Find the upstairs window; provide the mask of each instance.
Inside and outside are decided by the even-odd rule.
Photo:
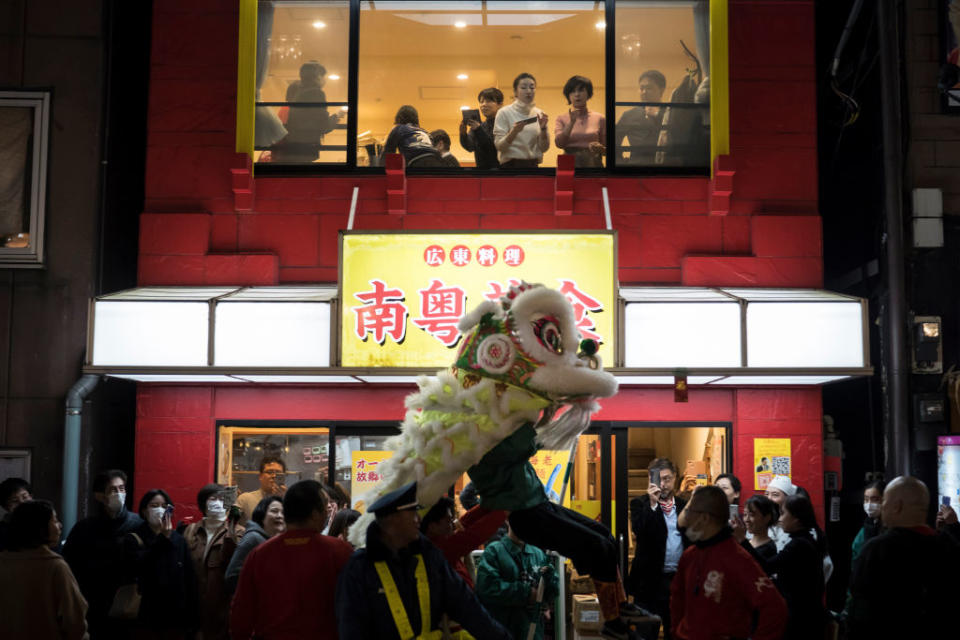
[[[254,156],[260,171],[310,171],[309,166],[355,170],[382,166],[385,153],[402,152],[411,171],[457,174],[498,169],[534,171],[556,167],[559,154],[575,154],[578,169],[633,172],[705,173],[710,165],[710,12],[708,0],[623,0],[477,1],[258,0]]]
[[[39,267],[43,260],[43,232],[45,208],[50,95],[46,92],[2,91],[0,95],[0,267]]]

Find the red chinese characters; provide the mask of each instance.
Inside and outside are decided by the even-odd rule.
[[[399,289],[388,289],[386,284],[378,279],[368,281],[373,287],[372,291],[355,293],[354,296],[365,304],[351,308],[355,315],[355,333],[362,341],[372,336],[376,343],[383,345],[388,336],[396,343],[402,343],[405,337],[408,310],[404,303],[405,293]]]
[[[424,250],[424,262],[430,266],[439,266],[444,263],[446,254],[443,248],[438,245],[431,245]]]
[[[505,287],[498,282],[491,281],[487,283],[491,290],[483,294],[486,299],[497,301],[511,286],[515,287],[521,284],[520,280],[510,279],[509,283]]]
[[[434,279],[429,287],[419,290],[421,303],[420,310],[421,317],[414,319],[413,323],[437,339],[447,347],[454,347],[460,339],[460,333],[456,326],[458,321],[465,314],[466,292],[461,286],[447,286],[440,280]]]
[[[477,251],[476,259],[478,264],[482,266],[492,266],[496,264],[498,257],[498,253],[496,248],[490,245],[485,245],[480,247]]]
[[[466,245],[455,245],[450,251],[450,260],[453,265],[458,266],[466,266],[471,261],[471,251]]]
[[[602,311],[603,307],[602,303],[579,289],[573,280],[561,280],[560,292],[564,294],[571,303],[573,307],[576,325],[581,334],[582,338],[594,339],[599,343],[603,341],[601,336],[594,331],[596,326],[592,319],[587,315],[587,311],[595,313]]]
[[[503,262],[509,266],[518,266],[523,263],[525,256],[524,250],[518,245],[510,245],[504,249],[503,256]]]

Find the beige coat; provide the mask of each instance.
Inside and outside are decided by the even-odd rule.
[[[32,640],[79,640],[88,638],[86,620],[87,604],[69,567],[63,558],[46,547],[14,552],[10,551],[0,552],[0,627],[5,638],[28,638]]]
[[[226,525],[222,526],[214,533],[211,545],[207,545],[208,535],[202,521],[188,525],[183,533],[192,557],[198,586],[199,606],[201,629],[204,640],[229,640],[228,623],[230,596],[225,584],[225,573],[237,545],[227,534]],[[235,535],[239,538],[244,534],[244,527],[237,525]]]

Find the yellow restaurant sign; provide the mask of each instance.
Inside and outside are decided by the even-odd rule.
[[[540,233],[381,233],[345,232],[341,234],[340,261],[340,364],[344,367],[446,367],[453,362],[461,337],[456,327],[458,318],[484,300],[498,298],[508,287],[521,281],[539,283],[561,290],[572,303],[581,335],[599,340],[602,359],[607,366],[613,366],[616,331],[615,233],[611,232],[571,233],[554,232]]]

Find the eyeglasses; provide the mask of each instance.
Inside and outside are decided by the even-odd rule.
[[[274,470],[272,471],[264,471],[263,473],[266,475],[277,477],[281,477],[285,475],[285,471],[278,470]]]

